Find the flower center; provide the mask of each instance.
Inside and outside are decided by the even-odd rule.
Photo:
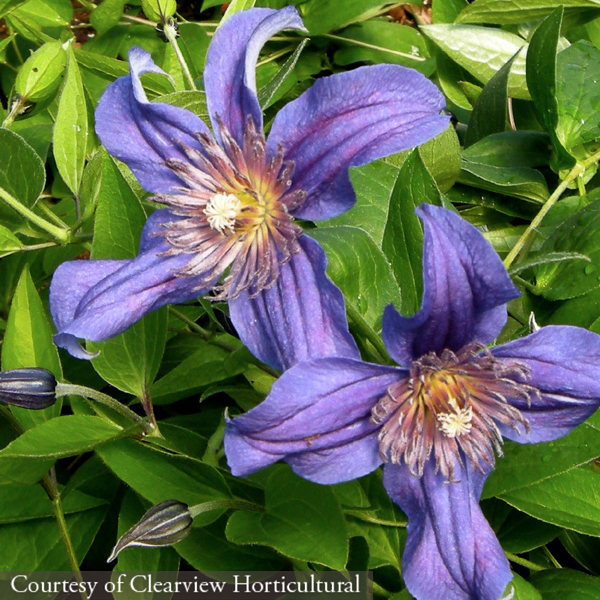
[[[186,160],[170,159],[165,163],[183,183],[177,193],[157,196],[153,200],[166,205],[175,219],[165,226],[164,235],[170,247],[164,254],[190,254],[190,261],[176,276],[196,278],[194,284],[199,289],[212,288],[215,294],[212,298],[222,300],[235,297],[245,290],[252,296],[275,283],[281,267],[297,249],[297,238],[303,230],[294,223],[290,212],[304,201],[306,194],[301,190],[292,190],[293,162],[284,161],[282,147],[272,156],[267,155],[266,144],[263,134],[258,131],[249,117],[244,130],[242,144],[237,142],[221,122],[219,126],[220,144],[206,134],[198,134],[199,148],[181,147]],[[227,271],[220,284],[214,284]]]
[[[372,410],[372,422],[382,424],[379,436],[381,460],[398,464],[404,461],[414,475],[421,476],[425,462],[433,455],[437,469],[450,481],[454,480],[454,475],[457,465],[463,465],[465,455],[474,467],[481,471],[493,467],[496,453],[501,454],[502,437],[499,425],[508,426],[516,430],[529,430],[529,424],[519,411],[508,402],[509,398],[523,398],[530,402],[532,395],[539,395],[538,390],[524,383],[530,374],[527,366],[517,363],[508,364],[497,359],[479,343],[471,343],[457,353],[446,350],[439,356],[434,353],[427,354],[414,362],[407,377],[391,385]]]
[[[207,202],[206,207],[203,211],[206,216],[209,226],[220,233],[224,233],[226,229],[233,233],[238,212],[241,207],[240,200],[234,194],[229,194],[217,193]]]

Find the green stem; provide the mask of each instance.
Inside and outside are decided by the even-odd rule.
[[[67,552],[68,557],[77,582],[81,584],[83,580],[72,542],[69,533],[68,528],[62,507],[60,494],[57,487],[56,482],[54,467],[52,467],[48,475],[44,477],[41,483],[51,501],[52,507],[63,543]],[[89,600],[83,586],[80,586],[80,593],[82,600]]]
[[[210,501],[189,507],[190,513],[193,519],[199,514],[213,510],[222,509],[233,509],[246,510],[258,512],[264,512],[264,507],[254,503],[246,501],[232,499],[234,500],[220,500]]]
[[[340,41],[343,41],[348,43],[384,52],[419,62],[425,61],[426,59],[420,56],[416,56],[411,54],[393,50],[388,48],[385,48],[357,40],[331,34],[323,34],[323,37]]]
[[[220,447],[223,441],[225,430],[225,422],[223,420],[209,439],[207,445],[205,452],[202,458],[202,461],[214,467],[218,467],[219,460],[217,454]]]
[[[509,253],[504,260],[504,264],[507,269],[513,262],[519,254],[529,239],[533,235],[543,219],[572,181],[578,178],[584,172],[586,168],[600,159],[600,150],[586,160],[576,164],[573,168],[548,199]]]
[[[190,71],[186,62],[180,50],[176,40],[177,34],[174,20],[170,17],[164,25],[164,34],[174,51],[189,85],[192,90],[196,91],[197,89]]]
[[[5,190],[0,187],[0,196],[6,203],[23,216],[42,229],[49,233],[61,243],[64,244],[70,240],[70,231],[55,226],[33,212],[22,204]]]
[[[543,548],[544,552],[556,568],[561,569],[562,567],[560,564],[550,551],[545,545]]]
[[[505,551],[505,554],[510,561],[525,567],[533,571],[539,571],[546,570],[547,567],[542,566],[520,557],[512,553]]]
[[[278,51],[270,55],[262,60],[258,62],[256,66],[259,67],[285,55],[291,53],[295,48],[295,46],[289,46]]]
[[[58,383],[56,389],[56,396],[59,397],[67,395],[76,395],[88,398],[108,407],[140,426],[140,427],[145,434],[153,434],[156,428],[142,417],[117,400],[99,391],[79,385],[71,384]]]
[[[69,229],[69,226],[53,212],[49,206],[44,202],[38,202],[38,206],[55,224],[63,229]]]
[[[346,309],[349,317],[359,332],[363,336],[369,341],[381,356],[382,359],[389,364],[391,360],[384,344],[381,338],[370,326],[354,306],[350,303],[346,301]]]
[[[400,528],[405,528],[407,525],[407,521],[393,521],[382,519],[365,514],[361,511],[348,510],[344,511],[346,515],[371,523],[386,526]]]

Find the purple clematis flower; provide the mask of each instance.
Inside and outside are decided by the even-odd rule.
[[[78,337],[100,342],[122,332],[148,312],[170,303],[185,302],[211,291],[218,299],[229,300],[230,316],[243,342],[259,358],[273,367],[286,368],[302,359],[328,355],[358,357],[357,347],[348,332],[342,294],[325,276],[326,260],[323,250],[295,224],[294,219],[328,219],[349,209],[356,200],[347,169],[425,142],[446,129],[449,117],[439,114],[444,105],[443,97],[434,85],[416,71],[392,65],[377,65],[323,78],[277,113],[266,141],[255,86],[255,64],[261,48],[272,35],[285,28],[303,30],[302,21],[293,6],[280,10],[254,9],[232,16],[216,33],[209,49],[204,76],[207,104],[213,134],[197,116],[178,107],[148,102],[139,78],[143,73],[163,73],[143,50],[134,47],[129,54],[130,75],[114,82],[101,98],[96,113],[96,130],[107,151],[128,165],[145,189],[155,194],[154,200],[168,207],[152,214],[143,232],[138,256],[132,260],[71,261],[58,267],[50,289],[50,307],[58,331],[55,342],[82,359],[90,356],[77,342]]]
[[[519,295],[497,254],[476,228],[446,209],[425,205],[417,211],[424,224],[424,289],[421,309],[411,318],[401,316],[389,305],[383,317],[383,338],[390,354],[400,367],[381,366],[343,357],[322,358],[301,363],[286,371],[274,384],[264,403],[228,423],[224,446],[233,475],[245,476],[283,457],[297,474],[320,484],[335,484],[366,475],[385,462],[383,482],[389,495],[408,516],[408,535],[403,560],[403,573],[408,590],[419,600],[498,600],[512,577],[508,562],[478,503],[485,479],[494,466],[495,454],[501,451],[502,436],[521,443],[548,442],[564,435],[594,412],[600,403],[600,382],[595,374],[600,367],[600,336],[577,327],[547,326],[524,338],[486,350],[485,346],[499,334],[507,319],[505,303]]]

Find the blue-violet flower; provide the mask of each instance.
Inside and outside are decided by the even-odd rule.
[[[147,100],[139,77],[145,73],[163,73],[143,50],[134,47],[129,54],[130,75],[116,80],[101,97],[96,113],[96,132],[109,153],[127,164],[145,189],[155,194],[154,200],[168,207],[152,214],[145,225],[137,258],[130,260],[69,261],[57,269],[50,288],[50,307],[58,331],[54,341],[79,358],[89,357],[76,338],[102,341],[122,332],[150,311],[170,303],[185,302],[211,291],[217,299],[228,299],[232,321],[242,341],[259,358],[273,367],[286,368],[302,359],[328,355],[358,357],[357,347],[348,332],[342,293],[325,277],[326,260],[323,250],[294,223],[294,218],[327,219],[350,209],[355,199],[347,169],[425,142],[447,128],[449,117],[440,114],[445,101],[436,87],[418,72],[395,65],[375,65],[321,79],[276,115],[267,141],[263,133],[262,116],[256,93],[255,68],[260,49],[271,36],[285,28],[303,30],[302,21],[293,6],[280,10],[254,9],[234,15],[217,30],[208,51],[204,79],[207,104],[213,134],[200,119],[187,110]]]
[[[506,303],[519,295],[495,251],[476,228],[445,208],[423,205],[417,211],[424,224],[423,276],[424,286],[421,309],[412,317],[402,317],[391,305],[386,308],[382,324],[384,343],[399,367],[380,366],[345,357],[321,358],[297,364],[278,378],[265,402],[228,423],[224,444],[232,474],[245,476],[282,458],[300,475],[319,484],[335,484],[366,475],[385,462],[383,482],[388,493],[408,516],[407,539],[403,559],[403,575],[410,594],[420,600],[499,600],[511,578],[509,564],[478,504],[484,481],[492,469],[504,436],[521,444],[549,441],[563,436],[597,410],[600,400],[600,336],[578,327],[545,326],[529,336],[487,350],[485,346],[499,334],[507,319]]]

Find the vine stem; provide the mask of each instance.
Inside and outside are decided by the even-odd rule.
[[[41,483],[51,501],[53,512],[55,516],[63,543],[67,552],[68,557],[77,582],[81,584],[83,580],[72,542],[69,533],[68,528],[62,507],[60,493],[57,486],[54,467],[52,467],[48,475],[44,477]],[[82,600],[89,600],[86,592],[83,586],[80,586],[80,593]]]
[[[385,48],[357,40],[344,37],[332,34],[325,34],[322,36],[327,38],[345,42],[367,48],[385,52],[391,54],[419,62],[423,62],[427,59],[423,57],[386,48]]]
[[[202,513],[218,509],[233,509],[246,510],[258,512],[264,512],[264,507],[254,503],[242,500],[231,499],[233,500],[220,500],[210,501],[189,507],[190,513],[193,518]]]
[[[76,395],[93,400],[114,410],[123,416],[139,425],[142,430],[145,434],[154,434],[156,429],[152,424],[120,402],[110,396],[94,389],[83,386],[71,384],[58,383],[56,389],[56,396],[59,397],[67,395]]]
[[[505,268],[509,268],[540,224],[543,219],[572,181],[576,180],[584,171],[588,167],[600,159],[600,149],[587,159],[575,165],[566,177],[547,200],[541,209],[531,222],[525,231],[505,258],[504,262]]]
[[[70,238],[70,233],[69,231],[56,226],[47,221],[22,204],[4,189],[0,187],[0,196],[8,205],[30,221],[53,236],[62,244],[69,242]]]
[[[391,360],[384,344],[380,336],[373,330],[354,306],[350,303],[346,301],[346,310],[348,315],[355,326],[364,337],[370,342],[380,355],[383,360],[389,364]]]
[[[547,567],[539,565],[512,553],[505,551],[505,554],[510,561],[525,567],[533,571],[539,571],[546,570]]]
[[[187,64],[176,41],[177,33],[174,20],[170,17],[165,24],[163,29],[165,36],[173,49],[180,64],[187,81],[191,89],[195,91],[197,90],[194,80]]]

